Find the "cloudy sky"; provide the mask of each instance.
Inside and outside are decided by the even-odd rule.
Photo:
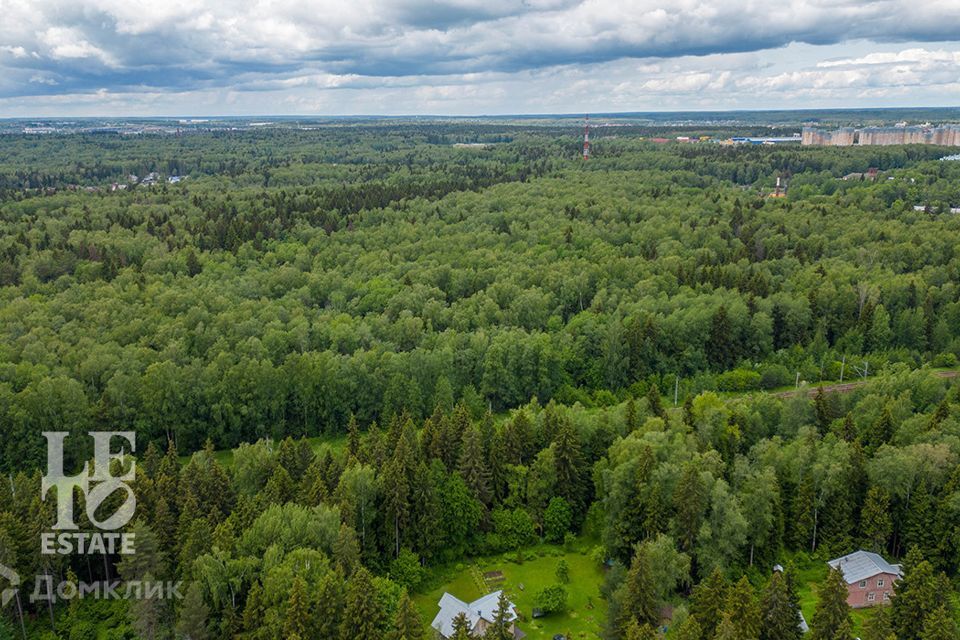
[[[61,0],[0,0],[0,116],[105,115],[375,114],[482,114],[878,106],[956,106],[960,99],[960,0],[467,0]]]

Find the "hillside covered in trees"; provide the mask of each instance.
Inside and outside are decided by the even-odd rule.
[[[956,584],[960,563],[960,388],[930,370],[955,368],[960,351],[960,218],[960,164],[935,147],[838,148],[651,143],[651,130],[616,126],[595,135],[592,160],[579,160],[576,130],[558,125],[358,123],[309,129],[272,128],[162,136],[2,136],[0,144],[0,446],[0,563],[18,570],[28,594],[37,575],[64,580],[183,580],[182,601],[26,603],[0,613],[0,635],[52,638],[413,640],[430,636],[413,600],[450,570],[479,556],[515,557],[541,544],[579,549],[604,569],[598,584],[540,584],[547,609],[563,610],[567,590],[587,589],[607,606],[602,635],[609,640],[667,637],[705,640],[798,638],[801,568],[861,548],[903,560],[905,575],[888,610],[852,621],[833,573],[817,583],[812,638],[849,640],[856,629],[864,640],[956,638]],[[132,430],[138,441],[136,556],[41,556],[36,536],[53,521],[55,504],[39,500],[48,430],[71,432],[66,467],[76,470],[92,455],[86,432]],[[859,377],[866,383],[849,393],[778,396],[769,391]],[[769,197],[778,177],[789,186],[786,197]],[[876,180],[843,178],[877,168]]]

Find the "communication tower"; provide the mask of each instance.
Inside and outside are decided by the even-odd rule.
[[[585,119],[583,139],[583,160],[588,160],[590,155],[589,127],[589,115],[585,115]]]

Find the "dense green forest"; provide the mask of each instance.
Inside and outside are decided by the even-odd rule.
[[[594,134],[593,158],[582,162],[575,127],[444,122],[223,131],[176,136],[3,136],[0,150],[0,471],[0,564],[17,568],[28,594],[37,575],[72,580],[183,580],[183,600],[28,602],[3,610],[0,637],[107,638],[414,640],[430,636],[413,600],[451,568],[478,556],[522,556],[539,543],[581,549],[605,569],[598,584],[543,585],[544,610],[562,610],[566,590],[587,589],[608,607],[601,634],[609,640],[667,637],[705,640],[797,638],[802,566],[865,548],[905,562],[891,607],[869,616],[859,634],[866,640],[954,638],[960,549],[960,388],[930,368],[955,368],[960,351],[960,219],[960,165],[937,147],[814,148],[791,146],[652,143],[650,128],[610,127]],[[100,430],[137,432],[136,556],[41,556],[36,539],[55,517],[39,491],[49,430],[71,432],[66,467],[76,469],[93,454],[82,434]],[[817,640],[853,638],[853,623],[832,574],[819,582],[811,632]],[[768,391],[861,377],[867,382],[850,393],[781,396]],[[778,177],[788,185],[786,197],[769,197]],[[877,168],[877,179],[849,178]]]

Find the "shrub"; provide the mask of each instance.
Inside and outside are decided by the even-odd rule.
[[[567,595],[566,588],[560,584],[556,584],[542,589],[535,596],[535,607],[539,609],[544,613],[551,613],[560,612],[566,609]]]
[[[420,562],[418,556],[407,548],[402,548],[398,557],[391,562],[389,573],[389,577],[394,581],[405,586],[412,591],[418,587],[424,578],[425,571]]]
[[[565,559],[561,558],[556,566],[555,575],[559,583],[566,584],[570,581],[568,564]]]
[[[747,391],[760,389],[761,385],[761,374],[755,371],[744,369],[736,369],[720,374],[717,378],[717,385],[720,390],[725,391]]]
[[[946,353],[941,353],[935,356],[932,361],[932,366],[936,367],[951,368],[956,367],[958,363],[958,357],[953,353],[948,352]]]
[[[794,381],[788,369],[784,366],[780,364],[772,364],[761,367],[760,372],[760,386],[764,389],[771,389],[790,385]]]

